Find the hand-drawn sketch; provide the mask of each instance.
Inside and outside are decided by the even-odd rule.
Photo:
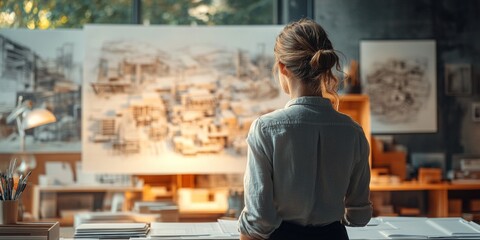
[[[22,29],[2,29],[0,36],[0,120],[0,152],[16,153],[20,150],[20,141],[14,124],[7,124],[4,119],[15,108],[18,96],[22,96],[25,101],[30,101],[34,104],[34,108],[45,107],[55,114],[57,122],[26,131],[25,148],[26,152],[79,152],[81,148],[81,99],[80,92],[82,79],[83,37],[81,30],[47,30],[37,31]]]
[[[280,90],[271,73],[273,62],[273,45],[280,28],[276,27],[129,27],[88,25],[85,29],[87,37],[83,97],[83,159],[85,168],[91,171],[105,172],[156,173],[221,173],[244,172],[247,147],[245,140],[252,121],[260,115],[283,107],[288,99]]]
[[[435,42],[426,40],[410,41],[380,41],[370,40],[361,42],[361,71],[363,92],[369,95],[371,103],[372,125],[372,133],[436,132],[437,128],[436,105],[436,73]]]

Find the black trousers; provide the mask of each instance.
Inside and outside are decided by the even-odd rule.
[[[284,221],[270,236],[269,240],[334,240],[349,240],[349,238],[344,225],[337,221],[325,226],[303,226],[296,224]]]

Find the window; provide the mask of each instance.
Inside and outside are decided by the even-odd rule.
[[[183,0],[142,0],[143,23],[158,24],[205,25],[234,25],[257,24],[273,24],[273,0]]]
[[[81,1],[61,0],[2,0],[0,4],[0,28],[9,28],[49,29],[58,28],[82,28],[84,24],[93,23],[106,23],[110,24],[133,23],[134,4],[135,0],[85,0]],[[259,24],[272,24],[274,17],[274,0],[141,0],[141,21],[145,24],[197,25],[230,25]]]
[[[132,16],[132,0],[111,0],[107,1],[97,0],[85,0],[81,1],[61,0],[26,0],[22,1],[14,0],[4,0],[0,2],[0,27],[15,28],[43,29],[64,28],[82,28],[84,24],[91,23],[131,23]]]

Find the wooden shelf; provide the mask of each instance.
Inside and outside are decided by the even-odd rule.
[[[386,185],[374,184],[370,185],[371,192],[406,191],[428,191],[428,213],[429,217],[449,217],[448,195],[449,191],[473,191],[480,190],[480,184],[462,184],[445,182],[439,183],[432,183],[405,182],[398,184],[384,184]]]
[[[71,193],[76,194],[83,193],[87,194],[88,193],[123,193],[125,197],[125,202],[124,206],[125,210],[131,208],[132,202],[136,197],[140,196],[139,198],[140,200],[143,193],[143,188],[141,187],[122,186],[106,185],[94,185],[90,186],[86,185],[53,186],[42,186],[37,185],[33,186],[32,209],[32,215],[35,220],[45,221],[45,220],[49,221],[50,220],[58,221],[64,225],[72,225],[72,218],[40,218],[40,207],[42,203],[42,194],[54,195],[55,208],[57,207],[56,205],[58,194],[66,194]]]
[[[426,190],[480,190],[480,183],[476,184],[471,184],[467,183],[463,184],[455,183],[444,182],[440,183],[428,183],[408,182],[404,182],[399,184],[371,184],[370,187],[371,191],[403,191]]]
[[[35,185],[34,188],[35,191],[48,192],[140,192],[144,191],[142,187],[121,186],[109,185],[90,185],[92,186],[84,185],[80,185],[58,186],[43,186]]]
[[[370,104],[368,95],[360,94],[347,94],[345,95],[340,95],[340,100],[339,107],[338,111],[345,114],[349,116],[361,126],[371,147],[371,137]],[[370,162],[371,160],[371,153],[370,155]]]
[[[435,184],[427,184],[412,182],[403,182],[405,183],[395,184],[371,184],[370,187],[371,191],[410,191],[433,190],[437,190],[446,189],[447,185],[443,183]]]

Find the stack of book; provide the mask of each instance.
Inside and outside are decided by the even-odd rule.
[[[149,225],[146,223],[87,223],[79,225],[75,230],[74,238],[84,238],[107,239],[126,239],[135,238],[146,237],[149,230]]]
[[[0,240],[8,239],[9,240],[55,240],[59,239],[60,226],[58,222],[52,223],[18,223],[9,225],[1,224],[0,227]]]

